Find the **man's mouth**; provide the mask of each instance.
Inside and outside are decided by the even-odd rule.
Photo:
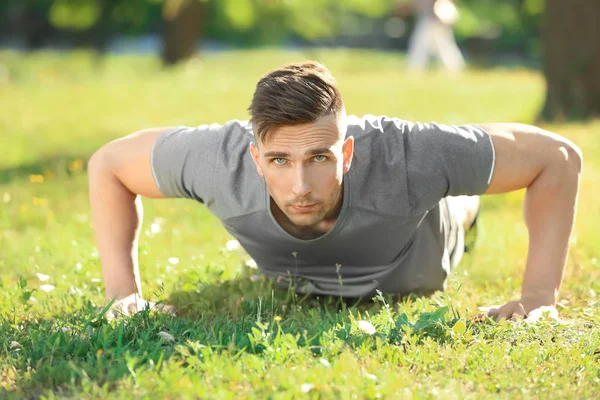
[[[292,208],[297,211],[302,212],[307,212],[312,210],[316,205],[316,202],[315,204],[301,205],[291,205]]]

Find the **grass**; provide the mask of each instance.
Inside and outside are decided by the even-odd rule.
[[[315,57],[327,64],[338,79],[350,113],[388,114],[407,119],[453,123],[512,121],[531,123],[543,99],[543,79],[537,72],[515,69],[474,70],[454,79],[433,72],[420,79],[404,75],[401,56],[363,51],[316,50],[308,54],[265,50],[211,54],[164,72],[155,58],[121,56],[98,60],[86,53],[0,53],[0,65],[6,66],[0,82],[0,360],[0,398],[373,398],[595,398],[600,391],[600,207],[597,200],[600,195],[600,121],[547,127],[573,140],[584,150],[585,163],[579,210],[558,311],[568,324],[510,322],[473,324],[469,318],[481,307],[518,298],[527,245],[527,233],[519,211],[523,192],[484,198],[481,237],[476,251],[465,259],[450,277],[448,290],[428,298],[412,298],[397,302],[384,295],[367,304],[345,304],[332,299],[303,298],[275,289],[269,281],[250,279],[257,272],[245,266],[246,254],[225,249],[229,235],[203,207],[186,200],[144,200],[145,220],[140,245],[140,266],[146,295],[183,308],[177,318],[145,312],[109,323],[97,312],[104,304],[100,267],[90,220],[85,162],[98,147],[110,140],[145,127],[198,124],[245,117],[255,81],[266,71],[288,61]],[[369,321],[377,332],[368,333],[359,321]],[[56,287],[48,293],[41,289],[47,283]],[[36,274],[48,275],[44,282]]]

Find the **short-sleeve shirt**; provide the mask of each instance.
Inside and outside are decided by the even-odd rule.
[[[193,127],[179,127],[159,137],[152,150],[151,164],[155,182],[164,196],[189,198],[205,204],[255,261],[262,272],[284,286],[293,284],[297,292],[349,297],[370,296],[378,289],[384,292],[405,293],[439,289],[451,267],[451,251],[448,247],[450,220],[442,199],[448,196],[483,194],[486,190],[493,174],[494,150],[490,135],[482,128],[475,125],[452,126],[433,123],[415,123],[385,116],[367,115],[363,117],[349,116],[346,136],[353,136],[355,141],[354,155],[350,169],[344,176],[343,201],[337,222],[329,232],[315,239],[305,240],[292,236],[277,223],[270,209],[270,196],[264,180],[257,172],[249,151],[249,144],[255,141],[251,125],[246,121],[233,120],[222,125],[216,124]]]

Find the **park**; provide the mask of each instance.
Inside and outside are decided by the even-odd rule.
[[[570,109],[547,99],[547,78],[541,63],[470,63],[461,73],[449,73],[440,67],[407,74],[407,56],[401,51],[330,46],[242,46],[232,49],[206,51],[165,66],[165,55],[105,52],[76,47],[65,50],[0,49],[0,385],[0,398],[200,398],[465,399],[494,398],[596,398],[600,390],[600,114],[597,102]],[[575,225],[569,239],[569,252],[556,307],[560,318],[499,320],[478,317],[479,308],[519,298],[530,238],[523,217],[524,190],[482,197],[476,244],[447,278],[446,289],[429,296],[396,297],[380,292],[367,301],[355,302],[327,296],[305,296],[280,288],[260,272],[255,263],[203,204],[187,199],[143,199],[143,223],[139,236],[139,266],[146,300],[175,306],[175,316],[145,309],[128,316],[107,319],[109,309],[90,209],[88,162],[94,153],[108,142],[145,128],[210,124],[250,118],[247,111],[256,83],[265,73],[286,63],[318,59],[334,74],[349,115],[388,115],[411,121],[432,121],[453,125],[495,122],[516,122],[538,126],[567,138],[582,150],[583,160]]]

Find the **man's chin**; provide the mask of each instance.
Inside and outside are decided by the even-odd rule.
[[[288,218],[294,225],[300,229],[305,228],[310,228],[317,224],[320,220],[313,215],[308,215],[302,216],[294,215],[292,216],[288,216]]]
[[[292,218],[294,219],[290,219],[290,220],[293,224],[299,228],[309,228],[316,224],[317,222],[312,218]]]

